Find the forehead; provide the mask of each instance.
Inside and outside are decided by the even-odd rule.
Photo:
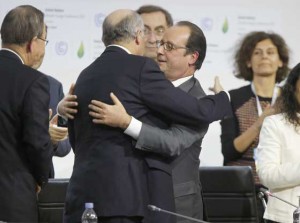
[[[164,42],[165,41],[169,41],[173,43],[186,43],[190,35],[190,30],[188,27],[184,26],[173,26],[169,28],[168,28],[165,33],[163,37]]]
[[[257,43],[255,47],[257,49],[272,48],[276,48],[277,50],[277,48],[274,44],[271,39],[266,39],[264,40],[263,40]]]
[[[150,13],[145,13],[141,14],[142,20],[143,18],[144,25],[152,29],[154,29],[158,27],[162,27],[166,28],[168,27],[165,15],[161,12],[154,12]]]

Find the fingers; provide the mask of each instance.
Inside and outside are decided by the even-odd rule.
[[[68,103],[68,105],[77,106],[78,104],[76,100],[77,100],[77,96],[75,95],[66,95],[64,99],[63,100],[63,101],[65,104]]]
[[[68,135],[68,129],[65,127],[61,127],[53,126],[53,125],[49,127],[49,132],[51,139],[51,140],[56,142],[64,140]]]
[[[74,115],[77,113],[77,109],[76,108],[78,105],[77,100],[76,102],[77,96],[75,95],[66,95],[64,99],[59,102],[58,106],[58,110],[59,114],[69,119],[74,119]]]
[[[214,78],[215,84],[220,84],[220,81],[219,76],[215,76],[215,80]]]
[[[106,119],[104,114],[97,112],[90,111],[89,114],[93,119],[92,120],[93,123],[98,124],[107,124],[107,119]]]
[[[52,116],[52,112],[53,114],[51,107],[49,110],[49,120],[50,120]]]
[[[56,124],[57,126],[58,114],[55,115],[55,117],[54,115],[50,121],[50,124]]]
[[[110,93],[110,96],[114,104],[117,105],[121,104],[122,106],[122,104],[119,100],[114,94],[115,93]]]
[[[92,112],[98,114],[102,113],[102,108],[101,108],[98,106],[92,105],[94,104],[89,104],[88,107],[91,111]]]
[[[96,112],[97,108],[102,108],[102,109],[106,107],[108,105],[100,101],[94,100],[92,100],[90,105],[93,106],[93,107]]]
[[[36,193],[39,194],[41,190],[41,188],[37,183],[36,188]]]
[[[76,84],[72,83],[69,89],[68,94],[73,95],[74,91],[75,85]]]

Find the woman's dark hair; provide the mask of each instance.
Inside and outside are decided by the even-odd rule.
[[[240,46],[236,52],[234,59],[235,73],[236,71],[235,77],[250,81],[254,80],[253,79],[253,73],[252,68],[247,67],[247,63],[251,60],[251,57],[257,43],[267,39],[270,39],[277,48],[280,60],[283,62],[283,67],[278,68],[276,76],[276,83],[278,83],[285,79],[289,71],[288,65],[289,59],[289,50],[286,43],[283,38],[279,35],[274,33],[258,32],[252,32],[245,36],[245,38],[241,42]]]
[[[276,107],[279,112],[283,113],[287,121],[288,121],[293,124],[296,128],[300,126],[300,119],[299,115],[300,109],[300,104],[298,100],[297,99],[296,94],[297,90],[299,94],[300,90],[299,88],[298,91],[296,87],[297,82],[300,78],[300,63],[294,67],[291,71],[287,79],[285,84],[282,89],[282,93],[278,99]]]

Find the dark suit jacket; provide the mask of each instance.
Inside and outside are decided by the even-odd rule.
[[[200,122],[208,122],[219,119],[230,112],[230,105],[227,95],[223,92],[218,95],[204,98],[199,101],[173,86],[164,76],[155,62],[148,58],[128,54],[119,47],[112,46],[107,48],[101,56],[81,73],[76,83],[75,92],[78,98],[79,108],[74,121],[69,122],[69,133],[70,141],[75,153],[75,161],[66,199],[65,222],[79,222],[84,208],[84,202],[92,201],[95,205],[94,209],[99,216],[144,216],[146,204],[148,204],[147,173],[149,167],[161,169],[160,163],[153,159],[153,162],[147,161],[148,166],[145,166],[144,155],[134,151],[130,137],[124,135],[122,130],[106,126],[93,124],[88,113],[88,105],[92,99],[97,99],[108,103],[112,103],[109,96],[109,92],[114,92],[122,102],[128,113],[147,123],[151,121],[158,122],[159,120],[151,114],[150,107],[171,119],[178,122],[196,125]]]
[[[49,81],[50,87],[50,99],[49,108],[52,109],[52,115],[51,119],[57,112],[57,106],[60,101],[64,96],[62,84],[57,80],[51,76],[47,76]],[[59,144],[53,148],[54,150],[54,156],[63,157],[67,155],[70,151],[71,150],[71,146],[68,138],[64,140],[57,143]],[[49,178],[54,178],[55,175],[54,170],[53,162],[52,161],[50,168],[51,166]]]
[[[0,189],[0,221],[17,222],[37,222],[37,211],[36,188],[37,183],[41,185],[48,180],[49,172],[49,168],[52,155],[52,146],[48,132],[49,120],[49,114],[48,110],[49,102],[49,84],[45,75],[23,64],[16,54],[2,49],[0,52]]]
[[[168,157],[173,157],[172,162],[170,163],[172,170],[174,193],[177,213],[192,217],[199,219],[203,219],[203,213],[204,211],[201,192],[201,185],[199,177],[199,168],[200,162],[199,158],[202,140],[208,129],[208,123],[195,128],[174,124],[173,124],[167,129],[158,128],[144,123],[137,141],[136,148],[146,151],[155,152]],[[205,94],[198,80],[193,77],[180,85],[179,88],[184,91],[197,98],[205,97]],[[178,217],[177,222],[186,222],[186,220]]]

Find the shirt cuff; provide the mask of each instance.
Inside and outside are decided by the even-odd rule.
[[[142,122],[141,122],[133,117],[132,117],[131,121],[127,129],[125,129],[124,133],[130,136],[136,140],[137,140],[141,131],[142,126]]]

